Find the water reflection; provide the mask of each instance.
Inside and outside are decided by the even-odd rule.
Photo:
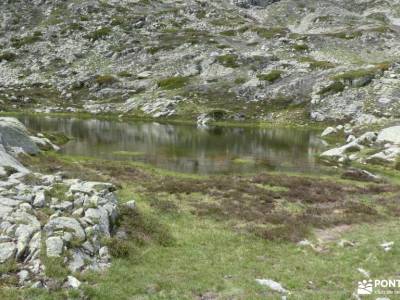
[[[72,118],[22,116],[18,118],[28,127],[37,131],[59,131],[75,138],[62,148],[62,152],[71,155],[83,155],[118,160],[135,160],[153,164],[158,167],[185,172],[202,173],[252,172],[267,169],[305,171],[311,171],[317,168],[315,154],[321,150],[322,144],[316,132],[296,129],[225,128],[199,129],[194,126],[181,126],[139,122],[131,123],[91,119],[87,120]]]

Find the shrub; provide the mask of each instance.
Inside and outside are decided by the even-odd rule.
[[[217,57],[217,61],[222,65],[229,68],[235,68],[239,67],[238,62],[238,56],[234,54],[225,54],[227,55],[222,55]]]
[[[261,27],[258,27],[253,29],[253,31],[257,33],[257,35],[263,38],[270,39],[276,36],[282,36],[286,34],[287,30],[287,29],[280,27],[269,28]]]
[[[293,44],[293,49],[296,51],[305,51],[309,50],[309,47],[307,45],[303,44],[295,44],[294,46]]]
[[[236,35],[236,31],[232,30],[228,30],[226,31],[220,32],[221,35],[226,36],[234,36]]]
[[[127,71],[122,71],[117,74],[119,77],[132,77],[132,73],[131,73]]]
[[[4,60],[9,61],[14,61],[16,59],[17,55],[15,53],[11,52],[4,52],[0,54],[0,62]]]
[[[107,27],[103,27],[103,28],[97,30],[91,33],[86,36],[88,39],[95,40],[95,41],[102,38],[107,36],[112,32],[111,28]]]
[[[272,70],[272,71],[266,74],[258,74],[257,77],[260,80],[266,81],[273,82],[281,78],[281,76],[283,72],[279,70]]]
[[[342,83],[338,81],[335,81],[335,82],[328,86],[322,89],[318,92],[318,94],[323,96],[329,94],[335,94],[341,92],[345,89],[345,85]]]
[[[162,89],[167,90],[171,90],[181,88],[188,84],[189,79],[188,77],[178,76],[174,77],[172,77],[159,80],[158,82],[158,86]]]
[[[337,80],[352,81],[359,78],[374,76],[377,70],[375,68],[372,68],[368,69],[363,69],[353,70],[336,75],[332,77],[333,80]]]
[[[111,75],[98,75],[95,80],[97,84],[102,85],[108,85],[112,84],[117,81],[116,78]]]
[[[156,217],[149,214],[144,214],[136,208],[135,209],[124,207],[122,207],[117,222],[118,227],[126,233],[127,237],[126,239],[117,238],[117,237],[108,238],[103,241],[110,249],[110,254],[115,257],[126,257],[134,253],[136,248],[151,243],[156,243],[163,246],[169,246],[173,244],[175,240],[166,227],[158,221]]]
[[[33,35],[29,35],[24,37],[18,38],[17,37],[11,38],[11,42],[12,46],[16,48],[20,48],[25,45],[32,44],[41,40],[42,34],[40,31],[36,31]]]
[[[244,84],[247,80],[247,79],[243,77],[239,77],[237,78],[236,78],[234,82],[236,83],[234,84]]]
[[[319,69],[323,70],[330,69],[335,67],[335,64],[328,61],[319,61],[312,59],[314,58],[307,57],[303,57],[299,59],[299,61],[305,63],[309,63],[309,67],[313,70],[317,70]]]

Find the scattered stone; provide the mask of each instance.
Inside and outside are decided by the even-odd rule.
[[[22,270],[18,273],[19,283],[21,285],[23,285],[29,278],[29,272],[26,270]]]
[[[392,242],[385,242],[380,245],[383,249],[386,252],[390,251],[392,248],[394,244],[393,240]]]
[[[321,137],[324,137],[332,135],[337,133],[337,129],[336,129],[332,127],[328,127],[322,132]]]
[[[46,241],[46,253],[48,257],[58,257],[62,255],[64,244],[63,240],[59,237],[55,236],[53,237],[49,237]]]
[[[37,192],[34,199],[33,204],[34,207],[38,207],[40,208],[45,206],[46,202],[46,196],[44,191],[42,190]]]
[[[267,287],[274,291],[285,294],[287,293],[287,290],[283,288],[281,284],[277,282],[270,279],[256,279],[256,282],[259,283],[259,284]]]
[[[81,282],[79,280],[72,276],[68,276],[67,279],[67,287],[75,289],[77,289],[81,286]]]
[[[135,200],[130,200],[132,201],[129,201],[124,204],[127,208],[134,209],[135,209],[136,205],[136,204]]]
[[[357,270],[363,275],[368,278],[370,277],[370,273],[362,268],[358,268]]]
[[[296,244],[299,246],[312,246],[312,243],[308,240],[303,240],[299,242]]]
[[[382,179],[380,177],[369,172],[368,171],[355,168],[349,168],[343,173],[341,177],[344,179],[348,179],[361,181],[372,182],[380,182]]]

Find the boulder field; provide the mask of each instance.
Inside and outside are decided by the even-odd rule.
[[[98,271],[109,267],[111,259],[108,248],[104,243],[104,239],[111,236],[118,213],[115,187],[109,183],[83,181],[78,179],[66,179],[61,172],[49,175],[32,172],[18,161],[16,154],[38,154],[42,145],[52,143],[44,138],[31,136],[22,123],[13,118],[0,118],[0,266],[7,271],[0,275],[2,279],[17,278],[18,285],[25,287],[50,288],[56,284],[71,288],[79,288],[80,281],[71,275],[75,272],[90,270]],[[53,279],[50,273],[56,263],[63,272],[64,276]]]

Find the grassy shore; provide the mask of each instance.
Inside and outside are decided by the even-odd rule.
[[[61,169],[70,177],[111,181],[119,186],[119,199],[121,203],[135,199],[138,209],[134,212],[122,212],[119,223],[128,233],[128,240],[111,239],[109,245],[114,257],[112,267],[102,274],[94,273],[74,274],[84,282],[83,292],[63,290],[50,291],[38,290],[17,290],[9,287],[0,289],[0,299],[79,299],[84,296],[89,299],[280,299],[281,295],[257,284],[255,278],[268,278],[279,282],[290,292],[289,299],[349,299],[356,288],[357,282],[366,277],[357,269],[361,268],[370,272],[371,278],[398,278],[400,238],[397,233],[399,209],[398,204],[400,188],[397,184],[399,174],[393,171],[390,183],[362,183],[340,179],[339,174],[321,178],[296,174],[268,173],[254,175],[221,175],[210,177],[186,174],[157,169],[145,164],[130,162],[114,162],[49,153],[35,157],[26,157],[23,162],[39,171],[50,173],[56,169]],[[384,252],[380,244],[386,241],[393,241],[395,245],[391,251]],[[298,241],[310,240],[311,245],[299,246]]]

